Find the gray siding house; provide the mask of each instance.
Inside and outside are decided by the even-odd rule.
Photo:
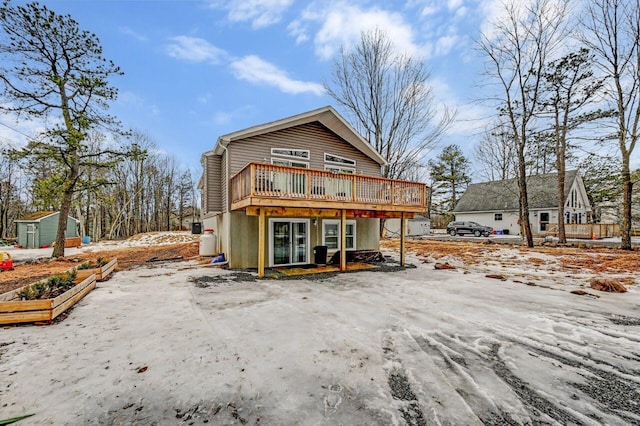
[[[15,221],[17,229],[17,241],[19,245],[25,248],[39,248],[43,246],[50,246],[55,242],[58,226],[59,212],[47,211],[42,211],[30,214]],[[78,229],[79,220],[68,216],[67,220],[66,237],[79,237]]]
[[[467,189],[454,208],[455,217],[457,221],[473,221],[492,227],[496,230],[511,234],[520,235],[519,214],[519,193],[517,179],[506,180],[471,184]],[[557,172],[543,175],[529,176],[527,180],[528,197],[530,213],[529,219],[533,233],[545,233],[548,224],[558,224]],[[565,172],[565,217],[561,219],[564,223],[573,224],[587,223],[591,221],[591,207],[582,178],[576,170]]]
[[[218,252],[224,253],[232,268],[257,268],[262,275],[265,267],[311,264],[313,246],[327,246],[329,253],[340,251],[343,269],[347,250],[379,249],[379,218],[394,218],[409,219],[416,213],[426,211],[425,184],[382,179],[381,168],[386,162],[331,106],[322,108],[235,132],[219,137],[213,149],[202,154],[203,175],[199,183],[202,196],[202,220],[204,229],[213,229],[216,236]]]

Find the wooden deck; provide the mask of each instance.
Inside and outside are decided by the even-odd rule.
[[[334,173],[329,171],[298,168],[259,163],[250,163],[231,179],[231,210],[240,210],[252,207],[323,209],[401,213],[420,213],[426,211],[426,185],[421,183],[396,180],[354,174]],[[385,217],[374,215],[370,217]]]

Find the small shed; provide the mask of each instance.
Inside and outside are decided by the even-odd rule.
[[[41,211],[29,214],[15,221],[17,229],[16,233],[18,245],[27,248],[39,248],[43,246],[51,246],[56,238],[59,216],[60,212],[50,211]],[[78,226],[80,221],[70,216],[67,217],[66,238],[79,237]]]

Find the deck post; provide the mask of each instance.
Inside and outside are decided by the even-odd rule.
[[[405,237],[406,223],[406,219],[405,212],[402,212],[401,221],[400,247],[400,260],[401,266],[405,266]]]
[[[259,226],[258,233],[259,231],[258,248],[258,275],[261,279],[265,274],[265,218],[265,209],[260,207],[259,222]]]
[[[346,210],[342,208],[341,213],[340,238],[340,271],[345,273],[346,269],[346,214]]]

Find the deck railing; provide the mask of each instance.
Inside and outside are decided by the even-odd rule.
[[[594,238],[608,238],[620,236],[620,226],[617,224],[565,224],[565,236],[568,238],[589,239]],[[557,236],[559,232],[557,223],[551,223],[546,225],[545,235],[550,235]]]
[[[426,185],[421,183],[387,179],[378,177],[341,173],[334,173],[330,171],[307,169],[259,163],[249,163],[231,179],[231,200],[233,204],[249,197],[285,198],[318,201],[333,201],[426,208]]]

